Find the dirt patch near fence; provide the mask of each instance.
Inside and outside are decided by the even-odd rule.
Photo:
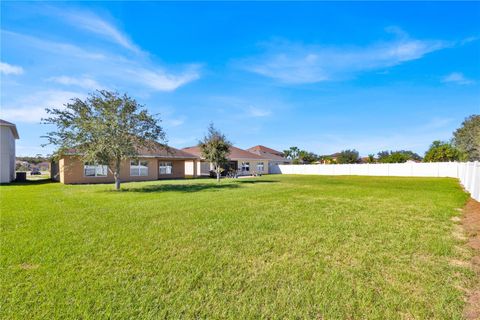
[[[477,274],[480,279],[480,202],[470,199],[464,209],[464,213],[462,221],[462,224],[468,238],[468,245],[475,250],[475,254],[471,261],[473,269]],[[464,317],[469,320],[474,319],[480,319],[480,281],[477,281],[476,286],[468,293],[468,301],[464,311]]]

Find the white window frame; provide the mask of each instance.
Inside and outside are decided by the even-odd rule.
[[[173,173],[173,162],[171,161],[162,161],[160,162],[159,163],[159,175],[172,175]],[[162,174],[162,170],[164,170],[164,171]]]
[[[258,162],[257,165],[257,171],[263,172],[265,169],[264,162]]]
[[[140,177],[148,176],[148,161],[142,160],[131,160],[130,163],[130,176],[142,176]]]
[[[241,171],[244,172],[250,172],[250,162],[242,162],[241,165]]]
[[[106,165],[98,164],[94,164],[84,163],[83,174],[83,176],[87,178],[106,177],[108,176],[108,166]],[[86,174],[86,170],[95,170],[94,175],[88,175]]]

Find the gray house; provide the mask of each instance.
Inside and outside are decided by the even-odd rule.
[[[15,124],[5,121],[0,119],[0,183],[8,183],[15,180],[15,140],[20,138]]]

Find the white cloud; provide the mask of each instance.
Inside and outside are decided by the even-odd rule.
[[[116,52],[99,52],[94,49],[85,49],[71,44],[41,39],[28,35],[2,30],[2,34],[9,38],[10,45],[16,47],[20,50],[37,50],[35,56],[36,62],[35,66],[43,68],[55,66],[55,71],[61,67],[65,72],[79,73],[77,72],[88,73],[90,78],[95,78],[109,86],[130,88],[134,85],[140,85],[142,89],[148,88],[157,91],[172,91],[188,83],[200,78],[201,64],[193,64],[177,67],[174,72],[143,57],[132,57],[128,58],[120,55]],[[98,84],[86,78],[80,79],[75,79],[69,76],[62,76],[51,80],[64,85],[75,85],[92,90]],[[38,50],[49,52],[48,56],[42,52],[38,54]]]
[[[9,64],[4,62],[0,62],[0,73],[7,75],[11,74],[14,75],[18,75],[23,74],[24,71],[22,67]]]
[[[199,65],[191,65],[186,68],[186,70],[178,74],[169,73],[160,68],[154,69],[148,69],[140,67],[126,71],[133,76],[132,80],[136,81],[153,89],[160,91],[172,91],[192,81],[196,80],[200,78]]]
[[[169,125],[173,127],[181,126],[181,125],[185,123],[185,120],[183,119],[170,119],[172,120],[168,121]]]
[[[442,81],[442,82],[447,83],[453,83],[461,85],[467,85],[472,84],[475,82],[474,81],[465,77],[462,73],[457,72],[453,72],[443,78]]]
[[[77,78],[66,76],[60,76],[56,77],[52,77],[46,80],[53,82],[68,86],[77,86],[85,89],[94,90],[98,90],[105,89],[96,81],[88,77],[81,77]]]
[[[142,51],[126,34],[121,31],[112,23],[108,21],[103,17],[101,17],[95,13],[83,10],[67,10],[64,8],[48,7],[48,10],[42,12],[48,15],[53,15],[61,19],[65,22],[77,28],[85,30],[98,35],[109,41],[117,44],[135,53],[142,53]]]
[[[348,47],[309,45],[298,44],[287,42],[276,42],[266,44],[267,53],[240,62],[240,66],[247,70],[285,83],[294,84],[313,83],[331,80],[339,80],[361,72],[390,67],[421,58],[427,54],[447,47],[452,44],[441,41],[418,40],[410,38],[397,27],[389,32],[395,32],[399,38],[388,42],[378,43],[363,47]]]
[[[86,94],[77,92],[56,90],[48,90],[31,93],[33,94],[23,96],[18,100],[6,105],[1,105],[0,112],[1,118],[8,119],[16,123],[26,122],[29,123],[38,123],[43,118],[47,116],[45,108],[63,108],[64,104],[69,102],[73,98],[78,98],[82,99],[86,98]]]
[[[1,32],[3,37],[7,37],[11,47],[18,43],[27,47],[37,49],[51,53],[57,56],[63,56],[71,58],[76,58],[98,60],[102,60],[106,58],[104,54],[87,50],[75,45],[69,43],[53,41],[39,38],[2,29]]]
[[[250,106],[248,110],[249,115],[252,117],[265,117],[271,115],[271,111],[265,109],[252,106]]]

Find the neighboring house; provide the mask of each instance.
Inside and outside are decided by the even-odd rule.
[[[337,158],[342,154],[339,152],[329,155],[326,155],[320,156],[321,160],[320,161],[321,164],[333,164],[337,162]]]
[[[269,159],[269,173],[277,172],[274,167],[281,164],[289,164],[293,163],[291,159],[287,159],[282,152],[267,147],[260,145],[258,145],[245,150],[258,155],[265,158]]]
[[[51,166],[50,162],[49,162],[43,161],[45,162],[41,162],[34,166],[35,167],[39,169],[37,170],[44,171],[50,171],[50,166]]]
[[[16,165],[15,146],[15,140],[20,138],[15,124],[5,121],[0,119],[0,183],[7,183],[15,180],[15,169]]]
[[[236,147],[230,147],[230,153],[228,157],[229,161],[227,167],[231,170],[236,171],[240,175],[268,174],[269,159],[266,157],[258,155]],[[182,150],[192,154],[200,158],[202,160],[197,163],[197,169],[198,175],[204,176],[208,176],[213,169],[213,165],[209,162],[203,159],[200,147],[195,146],[182,149]]]
[[[16,160],[16,170],[19,171],[26,171],[30,170],[31,166],[31,165],[28,161]]]
[[[166,148],[160,145],[155,150],[139,151],[138,160],[126,160],[121,163],[120,178],[121,182],[134,181],[144,181],[164,179],[175,179],[198,176],[196,172],[198,157],[189,153],[170,147]],[[52,177],[58,176],[57,180],[66,184],[95,183],[107,183],[114,182],[113,174],[109,171],[106,165],[89,163],[83,163],[73,150],[60,158],[58,164],[58,174],[52,174]],[[56,169],[53,165],[51,170]]]

